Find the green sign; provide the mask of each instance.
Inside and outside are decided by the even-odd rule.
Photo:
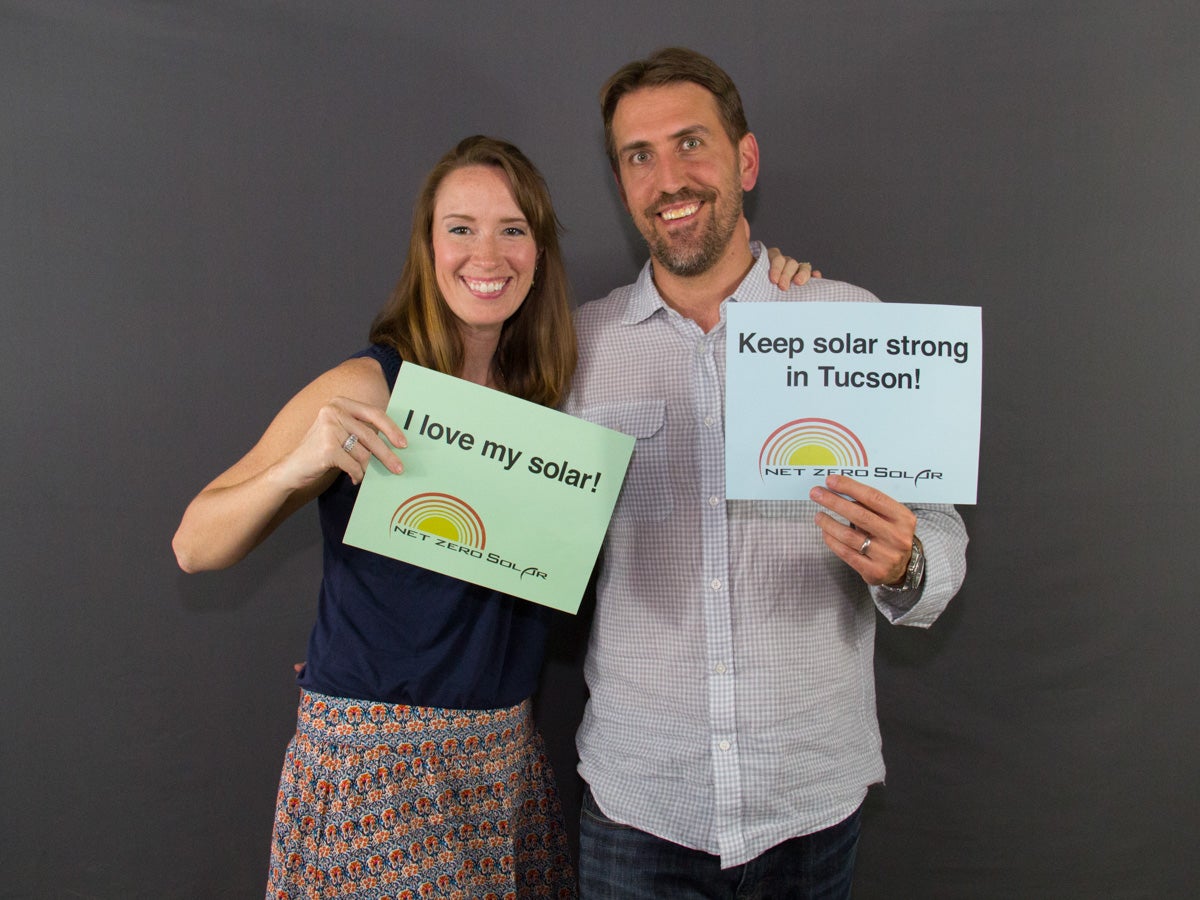
[[[398,451],[405,471],[396,476],[373,457],[364,478],[345,535],[345,543],[575,614],[594,566],[633,448],[633,438],[517,398],[405,362],[401,369],[387,411],[405,433],[409,447]]]

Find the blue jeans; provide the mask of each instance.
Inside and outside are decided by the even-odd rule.
[[[724,900],[783,900],[787,898],[837,900],[849,897],[860,826],[861,807],[842,822],[818,832],[784,841],[744,865],[721,870],[719,857],[686,848],[606,818],[589,791],[585,790],[582,802],[580,834],[580,897],[584,900],[650,900],[685,898],[708,898]]]

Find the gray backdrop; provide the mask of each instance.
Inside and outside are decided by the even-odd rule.
[[[278,771],[295,716],[291,664],[303,657],[320,567],[314,513],[300,513],[249,560],[227,573],[182,576],[168,544],[187,499],[245,450],[292,392],[358,347],[400,270],[414,188],[433,160],[465,133],[495,133],[521,144],[545,171],[566,229],[565,250],[580,300],[632,279],[644,253],[618,202],[602,155],[596,89],[615,67],[669,42],[710,53],[737,79],[762,148],[763,174],[749,208],[755,233],[888,300],[983,306],[986,346],[980,504],[964,511],[972,534],[967,585],[932,632],[881,629],[877,669],[889,783],[869,796],[857,897],[1182,897],[1200,885],[1195,551],[1200,213],[1200,7],[1186,2],[739,2],[505,4],[49,1],[0,3],[0,236],[3,489],[0,770],[0,895],[7,897],[261,897]],[[584,696],[578,670],[587,622],[562,620],[538,708],[573,815],[578,793],[571,736]]]

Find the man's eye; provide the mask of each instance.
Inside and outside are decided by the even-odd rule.
[[[688,138],[683,141],[681,145],[683,149],[687,150],[698,149],[701,145],[699,138]]]
[[[639,164],[643,163],[649,159],[649,154],[643,151],[632,154],[630,161],[635,164]]]

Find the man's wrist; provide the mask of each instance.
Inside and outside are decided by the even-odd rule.
[[[920,587],[923,581],[925,564],[925,556],[923,546],[918,538],[914,534],[910,556],[903,575],[901,579],[891,584],[880,584],[881,588],[887,591],[894,592],[911,591]]]

